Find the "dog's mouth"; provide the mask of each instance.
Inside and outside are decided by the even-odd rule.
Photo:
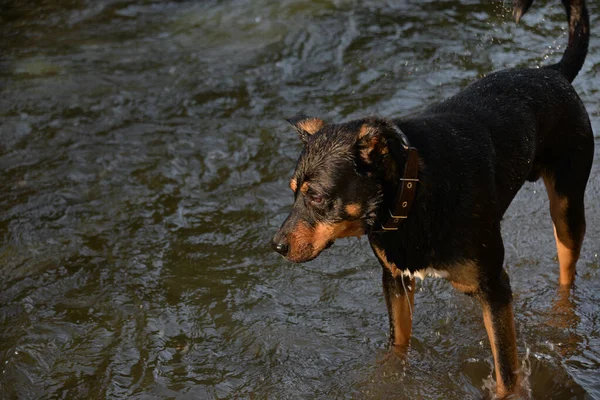
[[[351,236],[360,236],[366,233],[363,224],[360,220],[354,220],[352,221],[344,221],[337,223],[323,223],[313,226],[303,223],[297,224],[293,230],[285,236],[283,243],[288,245],[278,250],[277,246],[273,248],[288,260],[297,263],[302,263],[310,261],[314,259],[323,251],[331,247],[334,243],[336,239]],[[281,242],[280,238],[276,242]]]
[[[317,251],[310,245],[306,246],[303,250],[305,250],[295,254],[290,254],[284,257],[284,258],[295,263],[303,263],[311,261],[318,257],[323,251],[329,248],[334,244],[335,240],[329,240],[325,245],[325,246]]]

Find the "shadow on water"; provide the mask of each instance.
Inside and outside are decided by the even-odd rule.
[[[402,116],[453,94],[478,77],[503,67],[544,65],[558,58],[567,40],[560,2],[539,0],[519,26],[511,21],[508,4],[465,1],[284,0],[186,1],[78,0],[0,1],[0,380],[0,398],[31,398],[479,398],[490,395],[492,362],[477,303],[455,292],[442,280],[425,280],[416,295],[414,336],[406,365],[386,355],[386,320],[378,267],[365,240],[341,241],[309,265],[292,265],[280,259],[266,246],[292,202],[286,185],[301,145],[282,119],[302,110],[335,122],[365,115]],[[571,295],[560,294],[556,286],[558,272],[547,200],[541,183],[525,185],[505,217],[506,264],[514,289],[520,357],[534,398],[580,399],[600,398],[600,296],[597,289],[600,272],[600,164],[597,156],[587,194],[588,231],[580,262],[577,285]],[[594,36],[585,66],[574,84],[590,112],[596,133],[600,131],[600,103],[598,95],[599,41]],[[591,2],[592,27],[598,26],[599,5]]]

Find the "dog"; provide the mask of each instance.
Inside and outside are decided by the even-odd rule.
[[[548,193],[560,268],[559,284],[568,288],[574,281],[575,269],[585,232],[584,193],[592,163],[594,150],[593,133],[585,107],[571,84],[585,61],[589,39],[589,18],[584,0],[563,0],[569,26],[568,46],[558,64],[536,69],[509,69],[493,73],[473,83],[460,93],[413,116],[397,119],[370,117],[340,124],[326,124],[323,120],[299,114],[289,120],[304,144],[290,183],[295,198],[292,210],[272,240],[271,246],[288,260],[299,263],[314,259],[338,238],[367,235],[372,249],[383,269],[383,287],[389,318],[391,347],[402,352],[407,348],[411,335],[415,277],[436,276],[445,278],[457,289],[478,299],[482,305],[484,322],[493,354],[497,396],[503,397],[519,392],[520,380],[510,281],[503,266],[504,248],[501,233],[501,219],[523,183],[543,178]],[[518,22],[534,0],[514,0],[514,13]]]

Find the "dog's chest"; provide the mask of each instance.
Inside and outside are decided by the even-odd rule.
[[[374,251],[379,259],[380,259],[385,268],[387,268],[392,274],[395,277],[403,276],[411,278],[419,278],[423,280],[427,277],[444,278],[448,278],[449,274],[447,270],[443,269],[437,269],[431,266],[413,271],[406,269],[402,269],[398,267],[395,263],[390,261],[387,257],[384,251],[379,247],[373,246]]]
[[[400,274],[407,277],[411,278],[419,278],[423,281],[426,277],[443,278],[449,278],[449,274],[446,270],[441,270],[430,267],[418,270],[413,272],[406,270],[401,271],[397,269],[397,273],[393,275],[398,275]]]

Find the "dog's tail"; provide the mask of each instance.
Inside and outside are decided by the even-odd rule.
[[[561,0],[566,10],[567,18],[569,25],[569,33],[568,44],[560,63],[547,67],[558,70],[571,82],[573,81],[582,67],[588,51],[589,35],[589,16],[584,0]],[[518,22],[532,4],[534,0],[513,0],[515,18]]]

